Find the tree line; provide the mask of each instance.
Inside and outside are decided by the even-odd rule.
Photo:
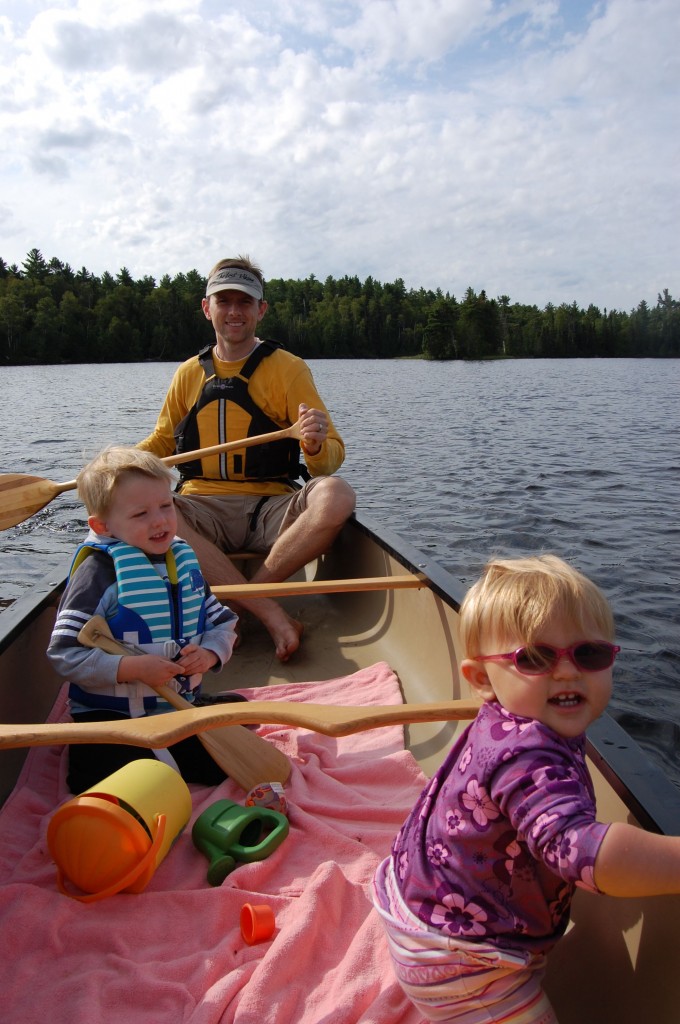
[[[680,304],[665,288],[652,308],[644,299],[630,313],[568,304],[537,306],[511,302],[509,295],[492,298],[469,287],[460,300],[440,289],[407,289],[402,279],[384,284],[369,276],[363,283],[357,276],[319,281],[312,275],[304,280],[271,279],[265,285],[269,306],[260,335],[281,341],[289,350],[305,358],[370,358],[421,357],[436,359],[611,357],[680,357]],[[21,266],[9,265],[0,257],[0,362],[8,365],[89,362],[181,361],[214,339],[213,331],[200,310],[206,278],[196,270],[156,279],[148,276],[135,281],[127,269],[95,276],[84,267],[77,271],[56,258],[45,259],[39,249],[31,249]]]

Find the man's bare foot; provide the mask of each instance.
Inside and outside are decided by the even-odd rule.
[[[266,625],[275,644],[277,658],[284,664],[299,648],[304,628],[303,624],[289,616],[281,608],[282,618],[280,623]]]
[[[253,598],[240,602],[230,601],[230,607],[240,616],[246,614],[254,616],[268,632],[274,642],[276,655],[281,662],[286,662],[299,648],[304,628],[302,623],[289,615],[276,600],[265,598]]]

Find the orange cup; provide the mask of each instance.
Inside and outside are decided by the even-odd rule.
[[[274,914],[270,906],[245,904],[241,909],[240,920],[241,933],[246,943],[253,945],[271,938],[275,929],[275,919]]]

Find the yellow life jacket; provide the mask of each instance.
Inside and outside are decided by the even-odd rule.
[[[200,397],[175,429],[176,451],[181,453],[279,430],[281,425],[271,420],[254,401],[249,392],[250,378],[262,361],[281,347],[277,342],[260,341],[237,375],[226,378],[217,378],[212,355],[213,345],[203,349],[197,356],[206,378]],[[299,442],[285,439],[254,446],[239,452],[228,452],[178,465],[182,481],[199,478],[212,480],[251,481],[281,481],[289,484],[306,473],[300,461]]]

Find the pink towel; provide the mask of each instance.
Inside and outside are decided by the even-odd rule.
[[[404,748],[402,727],[395,726],[335,739],[299,729],[266,725],[259,730],[291,757],[294,766],[286,789],[291,833],[267,860],[237,867],[218,889],[206,883],[207,859],[192,845],[190,824],[217,799],[244,800],[244,792],[228,780],[216,789],[192,786],[193,817],[142,893],[118,895],[87,906],[58,893],[54,864],[45,845],[46,824],[59,803],[70,797],[64,782],[64,747],[36,748],[30,752],[20,781],[0,813],[0,985],[3,996],[3,1018],[15,1024],[90,1022],[132,1024],[418,1024],[420,1016],[406,1000],[393,977],[384,934],[371,905],[368,887],[373,874],[426,780],[415,761]],[[401,704],[398,680],[387,664],[380,663],[342,679],[269,687],[266,698],[342,704]],[[240,909],[246,903],[268,903],[276,913],[276,931],[271,941],[248,947],[240,934]],[[51,717],[64,717],[63,693]],[[255,700],[263,691],[243,690]]]

